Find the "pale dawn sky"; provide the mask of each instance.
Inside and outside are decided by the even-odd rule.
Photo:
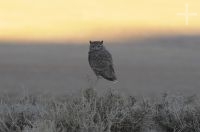
[[[152,33],[198,33],[200,30],[200,1],[198,0],[147,0],[0,0],[0,40],[18,40],[59,41],[72,41],[76,40],[78,41],[87,40],[92,38],[97,39],[105,39],[122,38],[128,36]],[[196,13],[196,15],[188,17],[188,25],[186,25],[186,17],[177,15],[177,13],[182,13],[186,12],[185,4],[188,4],[188,13]]]

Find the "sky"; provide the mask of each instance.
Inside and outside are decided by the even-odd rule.
[[[128,37],[145,36],[156,34],[196,34],[200,32],[200,0],[125,0],[0,0],[0,40],[11,40],[34,41],[80,41],[96,39],[119,39]],[[177,13],[182,13],[186,12],[186,4],[188,4],[188,9],[189,13],[196,13],[195,16],[188,16],[188,25],[186,25],[186,17],[178,15]]]

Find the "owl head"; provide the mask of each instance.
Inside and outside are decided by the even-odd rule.
[[[90,50],[99,50],[103,49],[103,41],[90,41]]]

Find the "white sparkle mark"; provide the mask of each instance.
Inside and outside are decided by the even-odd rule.
[[[185,4],[185,12],[183,13],[177,13],[178,16],[185,16],[185,25],[188,25],[189,23],[189,16],[197,16],[197,13],[191,13],[189,12],[189,8],[188,4]]]

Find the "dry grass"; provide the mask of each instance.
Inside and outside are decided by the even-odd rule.
[[[35,96],[31,95],[26,95],[20,98],[10,98],[6,96],[2,96],[0,100],[0,132],[200,132],[200,106],[197,97],[193,96],[188,97],[178,96],[172,96],[165,94],[156,101],[142,99],[138,100],[134,97],[131,96],[127,97],[121,95],[113,90],[108,89],[103,96],[98,96],[93,88],[83,89],[81,93],[81,97],[71,96],[56,98],[54,98],[42,95]]]

